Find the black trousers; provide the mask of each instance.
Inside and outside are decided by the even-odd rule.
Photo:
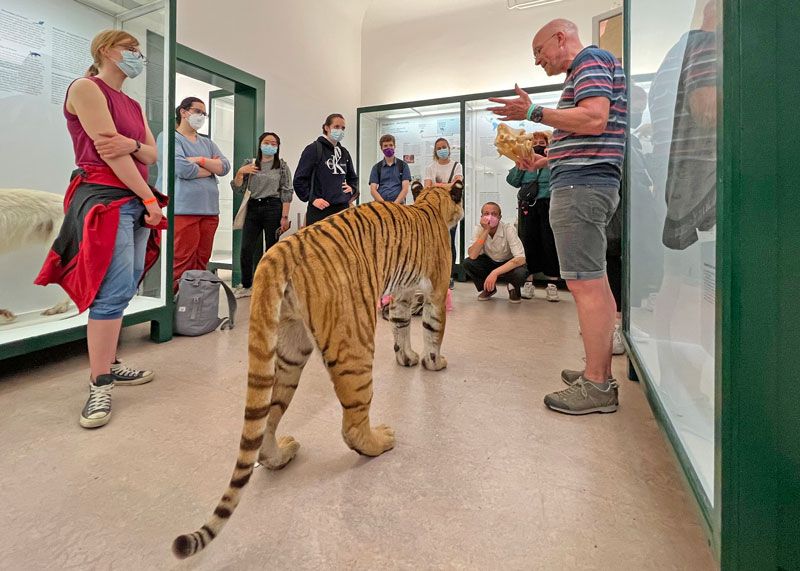
[[[550,199],[539,199],[533,205],[520,204],[519,221],[519,235],[524,247],[528,272],[533,275],[540,271],[547,276],[556,277],[560,276],[559,262],[553,232],[549,221]]]
[[[452,262],[453,266],[456,262],[456,244],[455,246],[456,238],[456,232],[458,226],[454,226],[451,230],[450,228],[451,246]],[[451,275],[452,273],[452,265],[451,267]]]
[[[349,203],[344,203],[332,204],[324,209],[319,209],[313,205],[310,200],[307,210],[306,217],[306,224],[307,226],[319,221],[331,215],[342,211],[349,207]]]
[[[467,258],[463,259],[463,267],[468,277],[473,280],[475,287],[480,293],[484,288],[484,282],[490,273],[504,264],[506,262],[496,262],[486,255],[482,254],[475,259]],[[498,277],[500,278],[497,280],[512,284],[516,288],[520,288],[525,283],[527,276],[527,271],[524,266],[520,266]]]
[[[260,248],[260,237],[264,234],[266,250],[277,242],[276,232],[279,227],[282,214],[282,204],[280,199],[276,197],[261,199],[250,199],[247,206],[247,213],[243,227],[240,260],[242,276],[242,286],[248,288],[252,287],[254,270],[262,255]]]

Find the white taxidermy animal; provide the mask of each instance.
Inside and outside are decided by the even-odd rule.
[[[64,197],[58,194],[35,190],[14,188],[16,189],[0,189],[0,254],[8,253],[23,246],[39,243],[49,243],[54,240],[64,219],[63,203]],[[71,304],[67,300],[43,312],[42,315],[53,315],[67,312]],[[0,308],[0,324],[12,322],[17,318],[11,311]]]

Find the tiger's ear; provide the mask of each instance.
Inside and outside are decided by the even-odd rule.
[[[464,185],[462,180],[459,180],[451,184],[450,191],[450,195],[452,199],[456,204],[460,204],[463,198],[463,193]]]
[[[410,189],[414,200],[415,202],[422,189],[423,189],[423,185],[422,183],[418,181],[414,181],[411,185]]]

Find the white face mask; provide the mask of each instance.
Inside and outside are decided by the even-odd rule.
[[[195,113],[188,116],[187,121],[191,127],[195,130],[200,130],[204,126],[206,118],[205,116]]]

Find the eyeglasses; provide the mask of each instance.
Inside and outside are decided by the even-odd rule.
[[[541,54],[542,50],[547,42],[552,38],[557,36],[559,32],[556,32],[549,37],[539,46],[535,48],[534,47],[533,54],[535,59],[539,59],[539,58]]]
[[[194,107],[190,107],[187,111],[200,115],[204,117],[207,117],[207,113],[203,111],[200,109]]]
[[[148,61],[145,56],[138,47],[133,46],[129,45],[122,44],[118,46],[118,47],[125,51],[129,51],[133,53],[140,59],[146,62]]]

